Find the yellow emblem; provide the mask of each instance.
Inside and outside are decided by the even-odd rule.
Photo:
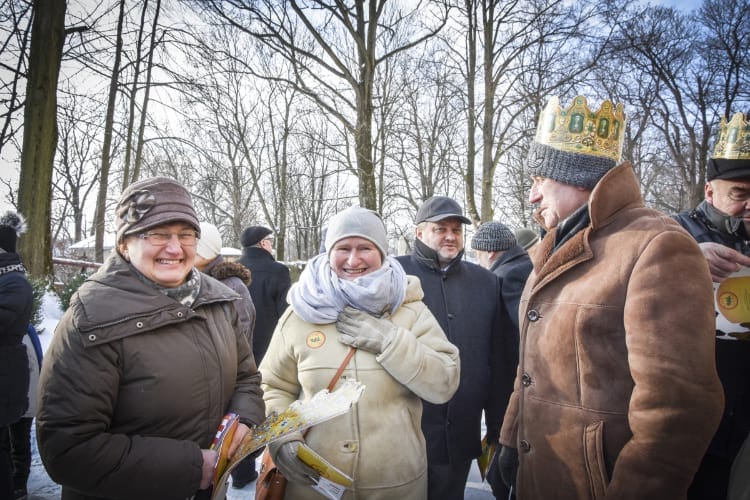
[[[316,349],[324,345],[326,339],[326,335],[321,331],[314,331],[309,333],[307,337],[306,342],[307,346],[312,349]]]

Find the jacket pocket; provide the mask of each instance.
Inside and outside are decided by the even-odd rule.
[[[604,460],[603,439],[603,430],[604,422],[600,421],[588,425],[585,429],[583,438],[584,444],[584,459],[586,467],[591,497],[594,499],[604,499],[609,480]]]

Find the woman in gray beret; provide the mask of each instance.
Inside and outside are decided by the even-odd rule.
[[[353,411],[311,428],[305,437],[298,432],[268,446],[276,465],[288,479],[285,498],[297,500],[321,498],[311,487],[318,474],[297,459],[297,449],[303,442],[336,467],[355,480],[344,494],[343,499],[427,499],[427,466],[425,440],[420,429],[423,399],[437,404],[449,401],[459,384],[459,361],[457,348],[448,341],[437,321],[422,301],[423,293],[418,279],[405,274],[401,265],[387,254],[387,235],[382,221],[376,213],[360,207],[352,207],[337,214],[329,223],[325,239],[326,252],[311,259],[289,294],[290,306],[280,319],[260,366],[267,412],[280,411],[296,400],[308,398],[327,386],[351,347],[356,348],[354,356],[347,364],[342,376],[356,379],[365,385],[365,390]]]
[[[209,447],[225,413],[238,413],[241,423],[235,435],[234,450],[251,426],[264,420],[264,412],[259,373],[233,304],[239,297],[232,290],[194,269],[200,227],[188,192],[178,181],[158,176],[133,183],[122,193],[116,209],[117,246],[101,268],[79,288],[56,330],[41,371],[37,431],[41,458],[51,478],[62,485],[62,497],[67,500],[125,498],[152,499],[208,498],[217,454]]]

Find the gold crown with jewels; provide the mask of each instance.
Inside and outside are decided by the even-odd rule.
[[[605,100],[595,113],[590,110],[585,97],[579,95],[575,97],[572,103],[566,110],[561,108],[558,97],[552,97],[541,114],[536,133],[535,141],[561,151],[584,154],[612,159],[618,163],[621,157],[624,138],[624,128],[626,119],[622,104],[613,105],[611,101]]]
[[[717,159],[750,159],[750,124],[741,112],[736,112],[729,122],[722,116],[719,126],[719,131],[712,158]]]

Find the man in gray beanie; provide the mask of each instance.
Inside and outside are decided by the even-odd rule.
[[[427,442],[428,478],[428,498],[432,500],[460,500],[464,498],[465,487],[472,461],[483,453],[481,424],[483,414],[486,427],[485,443],[496,443],[503,413],[510,395],[517,362],[517,337],[512,329],[503,325],[504,307],[498,278],[486,269],[463,259],[464,253],[463,225],[472,223],[455,200],[445,196],[434,196],[424,201],[417,210],[413,254],[397,257],[407,273],[420,278],[424,292],[424,302],[438,321],[451,342],[458,347],[461,360],[461,381],[457,392],[448,403],[439,405],[423,401],[422,431]]]
[[[472,238],[471,247],[475,250],[479,264],[494,273],[499,278],[503,305],[502,324],[502,331],[511,332],[516,339],[519,334],[519,325],[518,310],[520,298],[526,281],[532,269],[532,265],[528,254],[517,242],[514,233],[505,225],[496,221],[489,221],[480,225]],[[508,490],[497,474],[496,463],[489,470],[487,479],[496,498],[508,498]]]
[[[546,234],[531,256],[533,268],[520,299],[520,358],[514,391],[510,399],[500,435],[501,449],[497,463],[502,480],[517,490],[518,498],[683,498],[718,423],[723,400],[714,360],[714,298],[708,267],[697,244],[679,225],[662,213],[645,207],[632,166],[626,162],[619,164],[626,120],[621,106],[605,100],[595,113],[588,108],[585,97],[579,96],[564,110],[554,98],[543,111],[530,152],[528,168],[533,181],[529,201],[537,206],[535,217]]]
[[[475,251],[480,265],[493,272],[500,279],[501,289],[506,315],[517,335],[519,326],[518,309],[521,293],[532,268],[530,259],[526,251],[517,243],[514,233],[502,223],[494,221],[490,221],[482,224],[473,236],[471,246]]]

